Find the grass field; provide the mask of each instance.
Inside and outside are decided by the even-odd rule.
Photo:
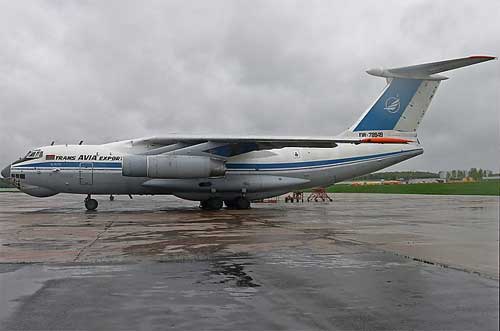
[[[444,184],[438,183],[409,184],[391,185],[375,185],[353,186],[345,184],[338,184],[330,187],[326,190],[331,193],[379,193],[402,194],[424,194],[447,195],[481,195],[500,196],[500,181],[497,180],[493,181],[486,181],[467,183],[448,183]]]
[[[20,192],[17,188],[13,187],[15,188],[4,188],[0,187],[0,192]]]

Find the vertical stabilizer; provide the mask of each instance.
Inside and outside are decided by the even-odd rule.
[[[371,69],[366,72],[372,75],[386,78],[388,83],[378,98],[358,120],[342,135],[362,137],[403,136],[416,136],[416,131],[426,113],[441,81],[448,78],[437,73],[495,59],[495,57],[487,56],[473,56],[465,58],[429,63],[406,67],[387,69]]]
[[[392,78],[382,93],[376,101],[349,130],[354,132],[363,131],[372,131],[376,130],[381,131],[391,130],[413,132],[416,130],[429,106],[432,99],[439,85],[439,81],[434,81],[415,79]]]

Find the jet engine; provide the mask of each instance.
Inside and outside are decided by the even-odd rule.
[[[169,179],[196,178],[217,177],[224,176],[226,169],[224,161],[202,156],[176,155],[155,155],[151,156],[139,155],[129,155],[123,157],[123,161],[122,172],[123,176],[136,177],[162,178]]]

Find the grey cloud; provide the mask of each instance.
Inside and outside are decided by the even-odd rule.
[[[0,161],[6,163],[32,147],[47,144],[51,141],[72,143],[82,139],[94,143],[169,132],[295,135],[334,135],[344,130],[356,120],[384,86],[383,80],[368,76],[363,71],[369,67],[406,65],[479,53],[499,55],[500,47],[497,32],[500,28],[496,13],[500,12],[498,1],[483,1],[480,6],[470,2],[402,1],[372,2],[352,1],[348,2],[234,1],[191,2],[181,1],[119,1],[91,2],[63,1],[19,3],[4,1],[0,14],[0,138]],[[499,168],[498,137],[499,77],[497,61],[450,73],[451,79],[443,83],[418,134],[426,147],[426,154],[396,167],[430,170],[477,166],[485,168]]]

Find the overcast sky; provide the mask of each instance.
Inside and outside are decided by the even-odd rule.
[[[0,166],[18,158],[30,148],[49,144],[53,139],[58,143],[73,143],[83,140],[94,143],[176,132],[185,133],[284,135],[336,135],[350,126],[379,94],[385,84],[383,79],[367,75],[364,71],[371,67],[395,67],[477,54],[500,55],[500,1],[297,1],[32,1],[7,1],[0,1]],[[451,79],[443,82],[419,130],[425,154],[391,169],[434,170],[477,167],[499,170],[500,61],[492,61],[446,73]]]

